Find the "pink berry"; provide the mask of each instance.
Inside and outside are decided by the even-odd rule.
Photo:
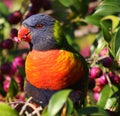
[[[102,49],[99,55],[102,56],[108,55],[108,48],[106,47]]]
[[[14,58],[13,63],[14,66],[16,67],[20,66],[18,67],[23,67],[24,65],[24,60],[19,56],[18,56]]]
[[[9,92],[8,91],[10,85],[11,77],[7,76],[6,75],[5,81],[3,83],[3,88],[5,92]]]
[[[85,47],[87,48],[84,48],[80,50],[80,54],[84,57],[89,57],[90,55],[90,47]]]
[[[106,74],[102,74],[104,75],[100,76],[99,80],[101,85],[106,85],[108,82],[106,78]]]
[[[92,67],[90,70],[90,78],[97,78],[101,76],[102,72],[102,70],[98,67]]]
[[[95,101],[98,101],[100,95],[101,94],[96,92],[95,91],[94,96]]]
[[[24,92],[22,92],[19,97],[20,99],[20,101],[25,101],[25,96]]]

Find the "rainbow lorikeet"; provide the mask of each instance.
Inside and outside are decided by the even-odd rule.
[[[44,106],[48,104],[50,97],[56,92],[63,89],[71,89],[73,90],[70,95],[70,97],[74,103],[83,102],[85,98],[87,90],[88,78],[88,69],[87,64],[83,57],[70,46],[65,38],[65,37],[59,22],[53,18],[47,15],[41,14],[37,14],[31,16],[23,21],[21,26],[18,32],[18,38],[25,41],[29,42],[32,47],[32,49],[29,53],[26,59],[25,67],[26,75],[26,85],[25,89],[28,96],[32,96],[34,100],[38,102],[42,102]]]

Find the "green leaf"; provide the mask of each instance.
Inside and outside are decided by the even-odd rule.
[[[111,15],[111,14],[120,13],[120,1],[119,0],[115,0],[114,1],[112,0],[111,0],[107,1],[109,0],[104,0],[98,7],[95,13],[94,14],[102,16]]]
[[[118,101],[117,102],[116,92],[118,92],[118,88],[117,87],[113,85],[112,88],[113,86],[113,90],[111,89],[109,85],[106,85],[103,89],[101,93],[100,94],[99,101],[98,99],[97,105],[102,108],[109,109],[113,107],[115,103],[116,104]]]
[[[17,112],[8,105],[4,103],[0,103],[0,116],[19,116]]]
[[[0,15],[5,16],[3,17],[7,17],[9,13],[9,11],[7,7],[1,2],[0,3]]]
[[[60,3],[66,7],[70,7],[71,5],[71,0],[59,0]]]
[[[120,28],[118,28],[116,32],[114,37],[113,38],[112,42],[111,43],[112,50],[116,57],[116,54],[118,57],[117,53],[120,48]]]
[[[48,116],[48,107],[45,107],[42,112],[42,116]]]
[[[7,95],[7,97],[13,97],[17,94],[18,90],[18,86],[16,82],[12,77],[11,80],[9,88]]]
[[[98,107],[93,106],[91,107],[86,107],[82,109],[79,110],[79,114],[80,116],[83,115],[81,116],[88,115],[93,116],[91,115],[98,116],[109,116],[107,112],[103,109]]]
[[[99,27],[100,27],[100,21],[101,17],[97,15],[92,15],[88,16],[84,19],[89,23],[95,25]]]
[[[116,59],[118,61],[120,61],[120,48],[119,48],[116,54],[115,60]]]
[[[74,108],[73,103],[69,97],[66,104],[67,112],[66,110],[66,115],[68,116],[73,112]]]
[[[62,90],[60,91],[59,91],[52,96],[48,105],[48,112],[49,116],[55,116],[60,110],[63,106],[67,100],[69,93],[70,95],[71,90]]]
[[[100,23],[103,34],[104,38],[107,42],[110,42],[111,38],[111,33],[110,35],[109,28],[103,23],[105,22],[102,22]]]
[[[119,23],[119,18],[113,15],[109,15],[109,16],[104,17],[100,20],[102,21],[109,20],[111,20],[112,24],[112,27],[111,25],[113,32],[114,30],[118,25]]]

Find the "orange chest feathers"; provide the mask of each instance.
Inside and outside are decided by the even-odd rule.
[[[25,66],[27,79],[31,84],[38,88],[47,89],[55,90],[59,90],[67,87],[75,83],[84,75],[83,73],[84,67],[82,63],[79,59],[75,58],[72,52],[67,51],[63,50],[59,50],[41,51],[36,51],[34,50],[30,52],[29,53],[27,57]]]

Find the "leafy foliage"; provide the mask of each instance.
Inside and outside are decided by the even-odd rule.
[[[67,42],[79,52],[82,53],[83,48],[89,47],[89,52],[85,58],[88,63],[89,69],[90,70],[89,79],[95,80],[95,86],[93,89],[94,84],[92,80],[92,85],[90,84],[88,89],[88,93],[85,101],[86,101],[82,107],[76,107],[68,96],[72,90],[63,90],[58,92],[52,96],[48,105],[44,108],[42,112],[42,116],[80,116],[93,115],[108,116],[112,111],[113,115],[120,115],[120,43],[120,0],[96,0],[92,1],[86,0],[50,0],[44,0],[39,4],[33,3],[37,1],[37,0],[20,1],[10,0],[8,5],[14,5],[10,8],[10,6],[6,7],[5,3],[0,2],[0,54],[0,87],[0,101],[11,102],[7,100],[9,99],[16,102],[18,98],[21,101],[27,102],[25,99],[21,98],[22,93],[24,93],[23,89],[25,73],[23,64],[16,62],[15,58],[19,56],[24,62],[29,48],[27,43],[18,44],[16,32],[11,34],[11,29],[18,29],[21,21],[33,14],[45,12],[47,10],[48,12],[60,22],[66,38]],[[0,115],[3,116],[16,116],[19,114],[6,104],[0,103]],[[13,24],[15,17],[8,19],[12,12],[13,17],[15,9],[22,14],[22,19],[20,17],[17,24]],[[91,73],[91,69],[96,66],[102,70],[102,78],[105,77],[101,83],[101,76],[95,77],[94,73]],[[7,40],[8,38],[12,40],[13,46],[11,47]],[[93,99],[96,92],[98,96],[99,95],[98,99]],[[112,59],[111,61],[104,61],[108,57]],[[101,55],[101,53],[105,48],[106,51]],[[84,55],[87,51],[83,51]],[[19,113],[22,108],[18,105],[20,108]],[[92,78],[94,74],[95,79]],[[24,111],[29,109],[27,107]],[[35,109],[33,108],[32,110],[37,110]],[[14,33],[15,35],[13,38]],[[10,69],[10,71],[7,70]]]
[[[16,111],[6,104],[4,103],[0,103],[0,115],[3,116],[12,116],[10,115],[14,116],[18,116],[18,115],[17,111]]]

